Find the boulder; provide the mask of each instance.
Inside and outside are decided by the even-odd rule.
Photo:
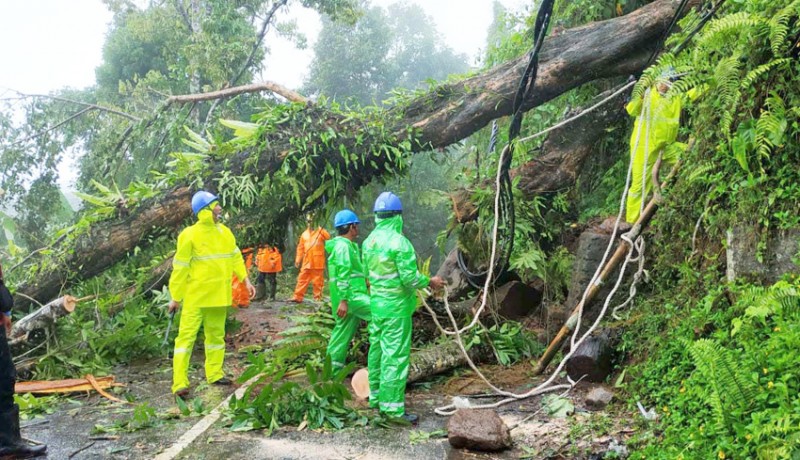
[[[607,219],[605,222],[585,230],[579,237],[578,248],[574,259],[568,297],[564,305],[548,306],[548,325],[554,325],[557,331],[564,323],[575,307],[582,300],[584,292],[603,258],[611,237],[615,219]],[[584,308],[584,314],[581,324],[582,331],[589,327],[598,316],[603,303],[614,285],[619,274],[618,268],[611,275],[595,297],[595,300]],[[611,250],[610,257],[619,242],[619,234],[630,229],[630,225],[622,223],[617,232],[617,240]],[[628,274],[633,272],[636,268],[631,264],[628,268]]]
[[[597,386],[590,391],[586,396],[584,400],[587,408],[593,410],[602,410],[610,403],[614,396],[614,393],[602,386]]]
[[[497,302],[496,310],[499,315],[507,319],[520,319],[532,313],[541,305],[543,294],[543,289],[537,289],[518,281],[511,281],[498,288],[493,295]]]
[[[753,281],[771,284],[777,281],[786,273],[800,273],[800,267],[796,263],[800,249],[800,228],[780,231],[776,230],[772,231],[765,237],[758,232],[755,225],[742,224],[735,226],[727,232],[727,279],[732,282],[737,278],[743,278]],[[759,243],[766,243],[759,253]]]
[[[488,409],[459,409],[448,421],[447,426],[449,443],[455,448],[464,448],[479,451],[499,451],[511,447],[512,442],[509,430],[505,423],[495,411]]]
[[[475,290],[468,282],[466,277],[460,269],[457,260],[457,252],[454,248],[449,253],[435,275],[442,277],[446,281],[450,299],[453,300],[463,299]]]

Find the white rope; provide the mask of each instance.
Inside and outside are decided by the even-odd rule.
[[[586,300],[590,289],[598,280],[603,268],[607,261],[613,247],[622,217],[626,207],[626,202],[630,189],[633,167],[633,155],[631,155],[628,170],[626,176],[626,183],[620,201],[620,205],[611,236],[604,254],[593,276],[585,289],[581,299],[579,311],[577,312],[576,325],[570,343],[573,349],[576,345],[576,338],[581,327],[582,318]],[[632,151],[637,151],[640,141],[642,132],[643,124],[639,122]],[[646,137],[649,137],[649,119],[646,118],[644,124],[647,125],[646,130]],[[647,91],[642,99],[646,100]],[[647,138],[645,142],[647,145]]]
[[[524,142],[541,136],[570,123],[584,116],[600,107],[616,97],[632,86],[637,82],[635,80],[624,85],[609,96],[596,104],[570,118],[565,119],[558,123],[549,127],[544,130],[526,137],[518,139],[518,142]]]
[[[639,261],[638,279],[644,272],[644,239],[639,235],[634,243],[625,235],[621,236],[629,245],[628,253],[621,267],[616,283],[607,297],[597,318],[585,333],[579,337],[584,304],[590,288],[598,279],[613,246],[625,206],[625,202],[630,189],[633,165],[632,155],[626,176],[626,182],[620,202],[620,209],[617,216],[611,238],[602,259],[582,297],[581,307],[577,313],[577,321],[571,340],[570,350],[564,357],[548,379],[526,393],[518,394],[499,388],[486,378],[469,356],[460,335],[475,326],[486,306],[489,287],[492,279],[497,246],[497,232],[499,224],[499,207],[501,167],[507,149],[503,149],[499,159],[494,207],[494,218],[490,264],[481,299],[481,304],[470,323],[460,330],[449,306],[447,288],[444,293],[444,307],[453,329],[449,330],[440,325],[437,315],[421,295],[422,303],[433,319],[440,332],[446,335],[454,335],[457,344],[469,366],[483,382],[499,395],[508,397],[494,403],[469,406],[477,409],[498,407],[508,403],[552,391],[570,389],[577,383],[569,379],[569,384],[552,385],[554,381],[578,347],[594,332],[606,314],[611,300],[621,285],[628,263],[635,261]],[[518,140],[522,142],[540,136],[577,119],[606,103],[635,83],[630,82],[602,101],[577,115],[534,135]],[[454,403],[434,409],[436,414],[445,416],[454,414],[456,410]],[[635,284],[638,280],[635,275],[628,300],[614,309],[614,312],[630,303],[636,292]],[[643,118],[646,132],[645,149],[649,143],[649,106]],[[643,124],[639,123],[634,147],[634,151],[638,148]],[[645,173],[647,166],[647,151],[644,166]],[[633,228],[632,233],[636,234],[637,229]]]

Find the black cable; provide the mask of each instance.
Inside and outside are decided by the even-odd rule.
[[[502,223],[502,235],[498,234],[499,257],[489,262],[494,265],[494,280],[500,278],[507,269],[514,244],[515,222],[515,214],[512,183],[509,172],[513,159],[514,139],[519,136],[524,110],[524,102],[530,99],[533,92],[538,71],[538,59],[540,50],[547,32],[555,0],[544,0],[539,8],[534,28],[534,47],[530,54],[530,59],[520,80],[513,103],[512,118],[509,128],[508,143],[501,155],[499,193],[498,226]],[[462,251],[457,249],[457,261],[460,269],[464,274],[469,284],[476,288],[482,288],[489,270],[478,272],[472,272],[469,268]]]
[[[682,0],[678,7],[673,16],[670,24],[662,36],[653,52],[643,68],[644,69],[648,68],[652,63],[656,57],[663,47],[664,44],[683,13],[683,11],[689,0]]]
[[[683,51],[693,37],[710,21],[725,1],[726,0],[719,0],[711,9],[707,14],[703,16],[698,24],[680,44],[670,52],[676,56],[682,51]]]

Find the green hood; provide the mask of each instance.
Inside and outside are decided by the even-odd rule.
[[[397,215],[389,218],[385,218],[375,217],[376,229],[386,229],[395,231],[402,234],[403,228],[403,222],[402,215]]]

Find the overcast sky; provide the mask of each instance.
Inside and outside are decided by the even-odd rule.
[[[29,93],[43,93],[66,86],[81,88],[94,84],[94,70],[100,64],[102,47],[111,16],[100,0],[0,0],[0,86],[0,96],[8,89]],[[434,20],[443,39],[457,52],[468,54],[472,65],[483,46],[491,16],[493,0],[405,0],[421,5]],[[321,26],[317,14],[297,6],[289,15],[297,19],[300,28],[309,38],[308,50],[298,51],[292,45],[273,36],[268,39],[272,52],[261,78],[297,88],[305,77],[312,54],[312,47]],[[509,9],[520,10],[526,5],[533,4],[533,0],[498,0]],[[387,6],[397,0],[373,0],[373,4]]]
[[[30,94],[47,93],[64,87],[83,88],[95,83],[95,68],[101,64],[103,44],[112,16],[100,0],[0,0],[0,98],[11,96],[9,90]],[[406,2],[419,4],[434,21],[444,41],[458,53],[464,53],[470,58],[469,64],[474,66],[484,44],[491,20],[493,0],[405,0]],[[289,42],[271,34],[267,40],[271,53],[268,57],[260,79],[278,82],[291,88],[298,88],[307,74],[313,54],[313,45],[322,26],[317,13],[300,7],[296,7],[281,16],[281,20],[296,18],[300,30],[308,36],[308,49],[298,50]],[[64,189],[73,189],[76,178],[76,152],[68,152],[59,166],[59,182]],[[535,0],[497,0],[510,10],[519,11],[533,4]],[[398,0],[372,0],[373,5],[388,6]],[[146,0],[136,0],[141,4],[147,4]]]

